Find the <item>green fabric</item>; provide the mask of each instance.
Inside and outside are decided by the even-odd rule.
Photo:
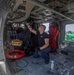
[[[65,40],[70,41],[73,39],[74,39],[74,34],[68,33],[70,34],[65,35]]]

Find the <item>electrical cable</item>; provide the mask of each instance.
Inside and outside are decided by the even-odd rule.
[[[28,66],[28,62],[25,60],[22,61],[26,62],[26,65],[25,65],[21,67],[18,65],[17,60],[15,60],[15,63],[17,67],[21,69]]]

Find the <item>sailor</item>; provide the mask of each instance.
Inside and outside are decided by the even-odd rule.
[[[74,40],[74,33],[73,35],[72,31],[68,31],[68,35],[66,32],[65,39],[65,40],[70,41]]]
[[[49,62],[49,51],[51,50],[49,46],[49,35],[45,32],[46,26],[42,25],[39,26],[37,31],[36,31],[33,29],[32,28],[28,23],[27,25],[29,30],[33,33],[37,35],[38,47],[33,55],[34,58],[42,57],[45,61],[45,64],[48,64]]]

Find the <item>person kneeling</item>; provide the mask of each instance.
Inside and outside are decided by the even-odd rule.
[[[49,62],[49,52],[51,49],[49,45],[49,36],[45,31],[46,27],[43,25],[41,25],[39,26],[37,31],[33,30],[31,26],[29,25],[27,25],[29,30],[33,33],[37,35],[37,40],[38,38],[37,42],[38,40],[38,47],[35,52],[33,56],[35,58],[42,57],[45,61],[46,64],[50,63]]]

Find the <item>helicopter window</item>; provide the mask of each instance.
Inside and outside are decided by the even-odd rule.
[[[65,39],[66,41],[70,41],[74,42],[74,24],[67,24],[65,27]]]
[[[49,34],[49,23],[43,23],[44,26],[45,24],[46,28],[45,32]]]

